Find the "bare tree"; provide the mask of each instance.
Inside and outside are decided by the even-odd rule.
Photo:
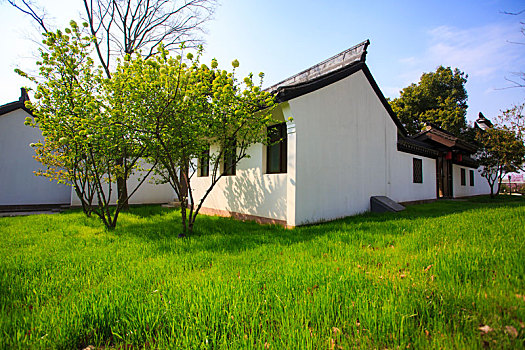
[[[95,45],[97,54],[108,78],[112,77],[110,66],[115,57],[120,57],[140,51],[144,56],[149,57],[155,54],[158,46],[161,42],[167,50],[176,49],[184,41],[187,47],[197,45],[201,43],[200,33],[202,33],[204,23],[210,19],[216,6],[216,0],[78,0],[83,2],[85,20],[88,24],[92,35],[97,39]],[[49,27],[45,22],[45,12],[36,2],[29,0],[7,0],[11,5],[32,18],[48,33]]]
[[[216,0],[81,0],[84,6],[85,18],[91,33],[96,38],[95,49],[98,57],[107,77],[111,79],[111,71],[110,67],[115,58],[139,52],[146,57],[154,55],[158,46],[162,43],[165,49],[169,50],[178,48],[181,43],[185,42],[186,47],[200,44],[201,40],[199,35],[203,30],[203,24],[210,19],[216,6]],[[10,4],[33,19],[43,28],[45,32],[49,32],[45,19],[45,11],[31,0],[7,0]],[[118,177],[117,182],[119,198],[127,198],[127,190],[126,179]],[[121,161],[127,156],[125,149]]]
[[[29,0],[21,0],[18,2],[15,0],[7,0],[9,4],[10,4],[17,9],[23,13],[29,16],[36,21],[39,26],[43,28],[45,32],[49,31],[44,23],[45,15],[45,11],[31,1]]]
[[[513,84],[507,88],[525,88],[525,71],[519,71],[517,72],[511,72],[512,78],[505,77],[505,80]],[[515,16],[519,16],[525,13],[525,9],[517,12],[508,12],[504,11],[503,14],[508,15]],[[521,27],[520,31],[523,36],[525,36],[525,21],[520,21]],[[515,41],[510,41],[510,43],[518,45],[525,45],[525,42]]]
[[[158,45],[162,42],[167,50],[178,48],[183,41],[188,46],[200,43],[199,33],[202,32],[204,22],[210,19],[216,4],[215,0],[83,0],[86,16],[91,32],[97,39],[96,47],[99,58],[109,78],[110,75],[110,64],[114,56],[121,57],[126,54],[130,54],[141,51],[144,56],[149,57],[155,54]]]

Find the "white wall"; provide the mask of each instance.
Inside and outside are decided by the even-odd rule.
[[[150,175],[132,196],[129,200],[129,204],[159,204],[171,202],[175,200],[176,195],[175,193],[169,184],[154,184],[154,176],[150,174]],[[132,193],[140,182],[140,181],[147,172],[137,172],[131,175],[127,182],[128,195]],[[113,182],[111,189],[111,199],[110,204],[115,205],[118,197],[116,184]],[[81,206],[81,202],[73,189],[71,192],[71,206]],[[106,183],[105,188],[105,193],[108,193],[109,186]],[[93,205],[99,202],[94,200]],[[141,167],[146,168],[146,163]]]
[[[459,165],[453,164],[453,197],[462,197],[478,195],[486,194],[490,194],[490,188],[486,179],[481,176],[479,170]],[[466,185],[464,186],[461,185],[461,168],[465,169],[466,175]],[[469,171],[474,169],[474,186],[470,186],[470,178]]]
[[[431,199],[435,199],[437,194],[436,185],[436,159],[429,158],[398,151],[394,151],[391,163],[391,175],[389,197],[398,202],[405,202]],[[413,183],[413,158],[422,159],[423,183]]]
[[[50,182],[47,178],[35,176],[33,172],[42,167],[33,157],[36,152],[28,145],[43,139],[39,129],[24,125],[24,120],[29,114],[22,109],[18,109],[0,116],[0,205],[27,205],[50,204],[69,204],[71,188],[66,185],[60,185],[55,182]]]
[[[289,101],[296,126],[296,146],[297,150],[296,171],[296,225],[352,215],[369,210],[370,196],[389,194],[390,169],[392,152],[396,152],[397,128],[372,88],[363,72],[359,72],[323,88]]]
[[[287,174],[264,174],[264,146],[260,144],[255,144],[248,149],[249,158],[241,160],[236,166],[236,175],[222,177],[205,200],[203,207],[279,220],[287,220],[287,189],[286,184]],[[194,176],[191,181],[196,205],[204,195],[211,182],[211,177],[200,177]],[[212,170],[210,166],[210,176]]]

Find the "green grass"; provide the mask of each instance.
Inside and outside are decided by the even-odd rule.
[[[467,201],[445,201],[409,207],[400,214],[368,214],[291,230],[222,218],[201,216],[197,221],[195,235],[184,239],[176,238],[180,229],[179,212],[152,206],[134,208],[120,216],[117,230],[108,233],[96,218],[88,219],[79,211],[69,211],[58,215],[0,218],[0,348],[81,348],[92,345],[98,348],[284,349],[393,348],[401,347],[428,348],[523,348],[525,344],[525,200],[517,196],[493,201],[485,198]],[[478,327],[489,325],[492,330],[485,334]]]

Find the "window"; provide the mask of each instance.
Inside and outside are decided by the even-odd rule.
[[[287,132],[286,123],[280,123],[267,128],[267,133],[269,145],[267,147],[267,157],[266,172],[271,174],[274,173],[287,173]]]
[[[209,176],[209,151],[210,153],[209,147],[208,149],[202,152],[201,156],[198,161],[199,163],[199,169],[198,176],[201,177],[205,177]]]
[[[422,163],[422,159],[414,158],[413,159],[413,183],[423,183]]]
[[[223,175],[230,176],[232,176],[236,174],[236,163],[237,159],[236,150],[236,144],[235,140],[231,141],[230,140],[230,144],[226,149],[224,153],[223,166]]]
[[[474,170],[469,170],[470,184],[470,186],[474,186]]]
[[[466,172],[464,168],[461,168],[461,186],[466,186]]]

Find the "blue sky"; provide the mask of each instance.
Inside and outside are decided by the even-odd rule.
[[[519,17],[506,15],[501,11],[517,12],[525,8],[524,1],[432,1],[329,1],[223,0],[212,21],[207,24],[205,61],[215,56],[221,65],[227,65],[236,58],[241,64],[239,71],[243,74],[262,71],[266,73],[265,87],[284,79],[364,40],[371,39],[366,62],[386,97],[396,98],[403,87],[418,81],[422,73],[435,70],[438,65],[456,67],[469,75],[467,86],[469,109],[467,119],[474,120],[480,110],[488,117],[493,117],[501,111],[525,100],[525,89],[504,89],[510,85],[504,77],[512,77],[512,72],[525,71],[525,45],[515,45],[512,41],[525,42],[525,37],[520,32],[520,20],[525,22],[525,14]],[[14,68],[32,69],[37,46],[30,38],[37,39],[38,30],[29,19],[0,0],[1,47],[5,49],[0,58],[0,104],[16,100],[19,95],[19,86],[28,84],[13,72]],[[54,24],[60,27],[65,26],[71,18],[79,18],[80,0],[59,1],[47,0],[39,2],[46,6]]]

